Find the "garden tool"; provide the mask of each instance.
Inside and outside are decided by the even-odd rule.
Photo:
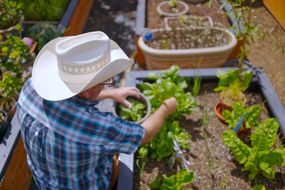
[[[172,138],[173,143],[173,147],[176,153],[176,159],[177,157],[180,162],[181,160],[182,168],[183,168],[187,170],[189,170],[189,168],[190,162],[185,158],[182,149],[181,151],[181,147],[177,138],[175,137]]]

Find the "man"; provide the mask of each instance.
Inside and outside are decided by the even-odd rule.
[[[129,107],[130,105],[126,98],[131,95],[138,96],[138,89],[129,87],[104,90],[104,85],[109,84],[111,78],[128,68],[132,63],[116,43],[109,39],[107,35],[100,31],[82,34],[77,36],[58,38],[45,45],[38,55],[33,66],[32,77],[24,84],[19,98],[17,112],[21,125],[21,132],[27,153],[28,161],[36,183],[39,189],[98,189],[103,190],[109,188],[113,170],[113,156],[118,153],[134,153],[141,144],[149,142],[160,129],[165,118],[176,110],[176,102],[175,98],[166,99],[159,109],[140,125],[115,117],[112,113],[100,112],[95,106],[99,100],[110,98]]]

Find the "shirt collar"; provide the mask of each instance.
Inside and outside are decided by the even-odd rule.
[[[76,104],[83,106],[94,106],[98,104],[99,102],[98,100],[94,100],[92,101],[84,98],[78,97],[80,96],[77,96],[73,97],[67,100],[69,101]]]

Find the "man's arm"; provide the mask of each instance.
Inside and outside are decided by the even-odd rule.
[[[112,99],[117,102],[122,104],[130,108],[131,104],[130,103],[127,99],[128,96],[134,96],[138,98],[140,98],[139,94],[139,90],[137,88],[133,87],[123,87],[119,88],[109,89],[104,90],[98,95],[97,99],[99,100],[108,99]]]
[[[142,144],[144,144],[150,142],[160,130],[162,126],[165,119],[171,114],[176,111],[177,103],[176,99],[174,98],[170,98],[166,100],[165,100],[163,104],[161,104],[161,106],[142,123],[142,125],[145,129],[145,135],[143,139],[142,140]]]

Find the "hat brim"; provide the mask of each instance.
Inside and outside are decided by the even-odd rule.
[[[89,75],[89,78],[82,83],[73,84],[65,82],[60,78],[58,68],[57,58],[56,54],[52,51],[56,44],[69,37],[62,37],[53,40],[46,44],[39,53],[34,63],[32,74],[32,83],[34,88],[39,95],[43,98],[47,100],[54,101],[58,101],[70,98],[78,94],[83,91],[103,82],[113,77],[122,72],[131,66],[132,62],[126,55],[122,50],[114,41],[110,40],[111,46],[111,53],[110,51],[111,58],[110,63],[106,65],[99,70],[93,75]]]

